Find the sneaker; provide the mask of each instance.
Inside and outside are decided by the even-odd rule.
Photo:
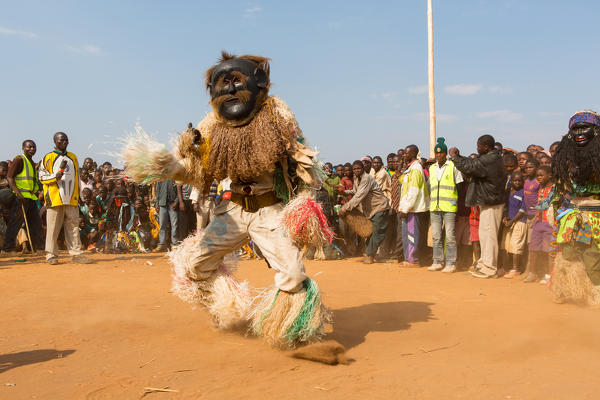
[[[518,270],[516,269],[511,269],[508,273],[504,275],[504,278],[509,279],[511,279],[519,276],[520,274]]]
[[[59,263],[58,258],[56,257],[52,257],[47,260],[47,263],[50,265],[58,265]]]
[[[76,255],[72,257],[72,262],[77,263],[84,264],[88,264],[92,263],[92,260],[87,257],[83,255]]]
[[[439,271],[443,269],[444,268],[441,264],[437,263],[434,264],[427,268],[428,271]]]
[[[543,278],[538,282],[541,284],[548,284],[548,283],[550,279],[550,275],[546,274],[545,274]]]
[[[457,269],[455,265],[448,265],[440,272],[447,273],[452,273],[456,272]]]
[[[537,275],[531,272],[529,272],[525,279],[522,281],[525,283],[531,283],[537,281],[538,279]]]
[[[363,263],[368,264],[373,264],[374,262],[373,257],[371,256],[365,256],[363,259]]]

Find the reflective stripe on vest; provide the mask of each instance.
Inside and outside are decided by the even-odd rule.
[[[23,197],[28,198],[33,200],[37,200],[37,196],[36,193],[38,189],[37,180],[37,173],[35,169],[29,160],[25,155],[20,155],[23,160],[23,167],[20,173],[16,175],[15,179],[15,184],[19,190]]]
[[[454,163],[449,162],[444,169],[441,180],[437,181],[437,175],[436,171],[437,165],[435,164],[430,167],[430,187],[431,191],[430,198],[430,211],[457,212],[457,206],[458,194],[456,185],[454,182]]]

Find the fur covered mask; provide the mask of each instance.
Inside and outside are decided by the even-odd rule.
[[[260,109],[267,98],[270,84],[269,77],[269,59],[258,56],[244,55],[239,57],[223,52],[218,64],[210,68],[206,73],[206,85],[211,97],[210,102],[217,120],[230,126],[242,126],[248,124]]]
[[[597,156],[600,154],[600,116],[594,112],[590,111],[584,111],[575,114],[569,121],[569,130],[568,134],[564,135],[554,154],[552,166],[553,175],[557,181],[556,185],[560,192],[568,193],[573,190],[574,185],[583,185],[600,180],[600,157]]]

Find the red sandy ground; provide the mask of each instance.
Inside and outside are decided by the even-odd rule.
[[[8,258],[0,259],[0,399],[140,399],[146,387],[174,389],[178,392],[148,393],[143,399],[587,399],[600,398],[600,311],[569,305],[554,305],[546,286],[506,280],[479,280],[462,273],[449,275],[382,264],[365,265],[353,260],[306,263],[309,274],[315,277],[325,294],[324,300],[334,313],[333,332],[327,336],[344,344],[352,361],[349,365],[330,366],[289,357],[288,353],[268,347],[258,339],[214,330],[205,311],[184,303],[169,293],[170,275],[165,257],[156,255],[118,257],[95,254],[96,264],[48,266],[40,256],[22,264]],[[263,261],[243,261],[237,275],[256,286],[271,284],[272,274]]]

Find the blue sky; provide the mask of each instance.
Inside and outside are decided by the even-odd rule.
[[[235,53],[260,54],[271,58],[272,94],[282,97],[294,111],[308,141],[321,151],[321,159],[336,162],[352,161],[366,154],[382,156],[414,142],[428,154],[427,49],[426,0],[357,2],[351,1],[205,1],[24,1],[0,1],[0,74],[0,138],[4,144],[0,160],[19,154],[22,139],[33,138],[38,144],[37,160],[52,147],[52,134],[60,130],[70,134],[70,149],[80,157],[114,161],[115,141],[138,123],[164,143],[190,122],[198,123],[210,108],[203,84],[203,72],[216,61],[222,48]],[[569,116],[582,108],[600,110],[598,95],[599,35],[592,16],[600,14],[599,1],[486,1],[434,0],[436,105],[438,116],[438,134],[467,153],[473,151],[476,137],[489,132],[507,146],[521,149],[534,142],[546,147],[565,133]]]

